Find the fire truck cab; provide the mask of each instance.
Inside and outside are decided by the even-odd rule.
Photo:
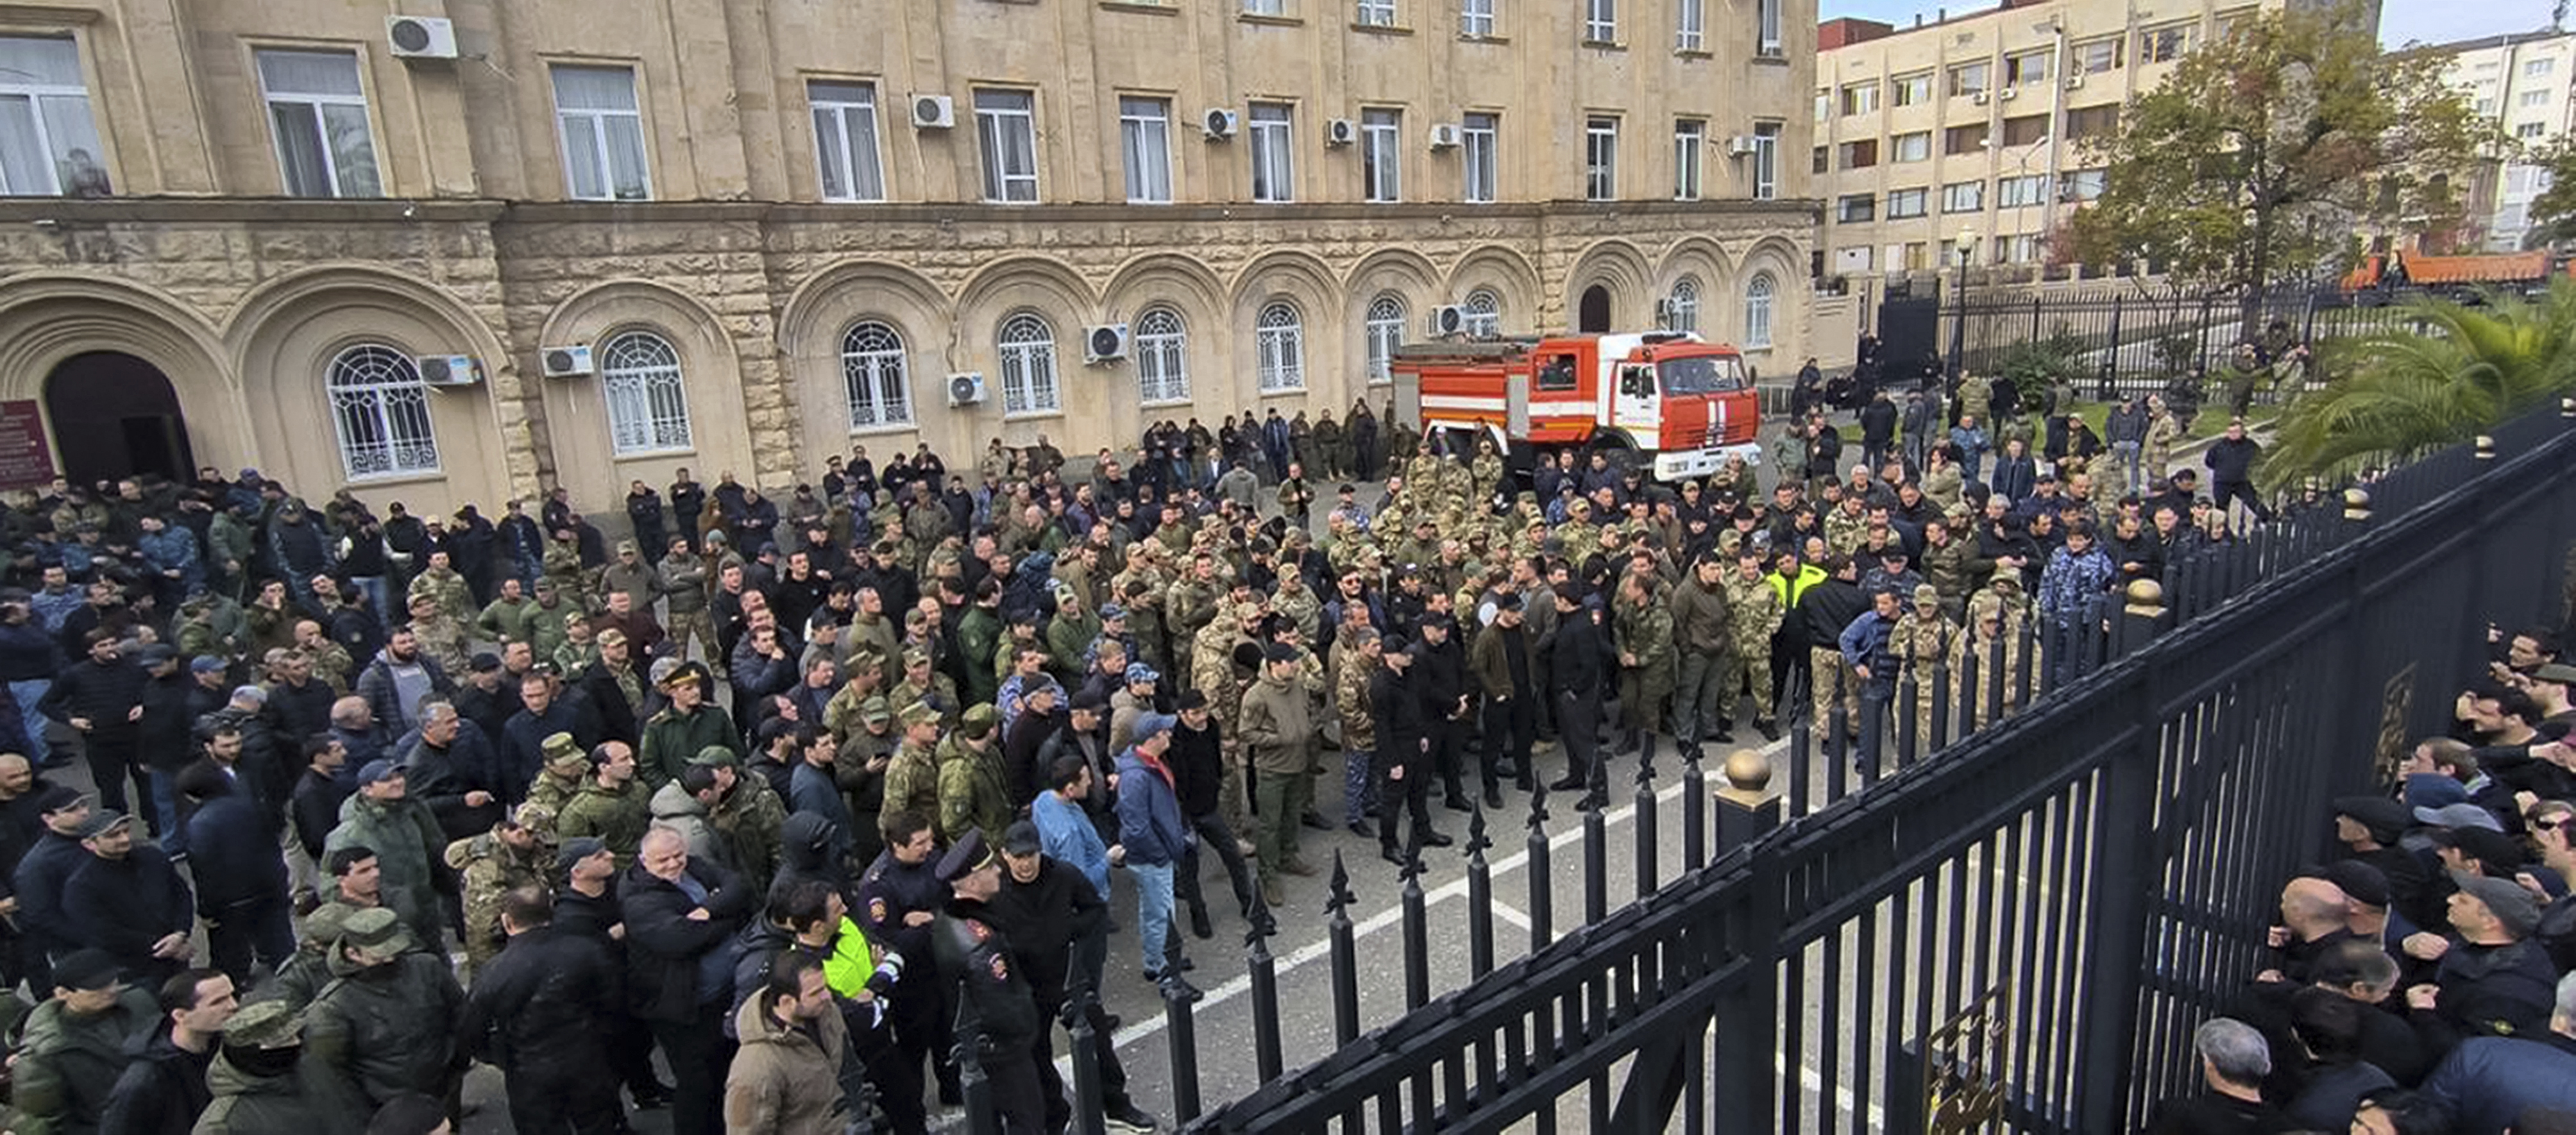
[[[1572,335],[1471,342],[1443,342],[1399,347],[1391,360],[1398,410],[1421,423],[1426,439],[1439,431],[1463,431],[1490,437],[1515,469],[1526,469],[1538,457],[1569,449],[1606,453],[1614,465],[1641,467],[1658,480],[1680,480],[1713,474],[1730,454],[1758,464],[1759,401],[1740,351],[1685,331]]]

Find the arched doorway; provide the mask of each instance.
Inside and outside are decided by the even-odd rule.
[[[91,352],[70,357],[54,367],[45,384],[45,402],[63,475],[77,485],[151,472],[183,483],[194,475],[194,465],[182,410],[170,381],[156,366],[120,352]]]
[[[1577,327],[1578,333],[1605,333],[1611,331],[1611,298],[1605,286],[1596,284],[1586,288],[1579,301]]]

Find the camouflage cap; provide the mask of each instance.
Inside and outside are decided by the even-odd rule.
[[[289,1047],[299,1042],[303,1021],[294,1003],[283,999],[271,999],[253,1002],[240,1008],[224,1025],[223,1034],[225,1044],[260,1049],[271,1049]]]
[[[305,918],[303,930],[305,941],[326,945],[336,942],[344,932],[347,919],[360,909],[335,902],[326,902]]]
[[[557,815],[554,809],[543,804],[523,803],[510,816],[510,822],[542,839],[550,840],[556,835]]]
[[[1928,605],[1937,604],[1940,597],[1937,588],[1928,583],[1915,585],[1913,592],[1913,599],[1917,604]]]
[[[926,724],[937,724],[940,720],[939,712],[925,702],[915,701],[901,710],[899,716],[902,723],[906,728]]]
[[[888,721],[894,716],[893,711],[886,698],[881,695],[875,695],[864,700],[859,707],[859,716],[863,721],[872,723]]]
[[[543,738],[541,748],[546,765],[551,768],[560,764],[583,769],[588,767],[588,756],[570,732],[559,732]]]
[[[410,931],[392,910],[382,907],[361,909],[348,917],[342,928],[339,940],[341,945],[354,947],[376,954],[399,953],[413,948],[415,941]]]
[[[929,665],[932,661],[930,655],[925,649],[918,647],[912,647],[903,651],[902,657],[903,663],[906,668]]]
[[[965,711],[962,719],[963,731],[970,738],[979,739],[991,734],[997,726],[999,717],[997,708],[988,703],[979,703]]]
[[[1257,620],[1265,613],[1265,606],[1259,599],[1238,604],[1235,609],[1236,618],[1240,621],[1248,622]]]
[[[703,746],[688,761],[689,765],[707,767],[737,767],[740,759],[733,750],[721,744]]]

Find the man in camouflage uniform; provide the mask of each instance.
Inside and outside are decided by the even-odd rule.
[[[443,855],[447,867],[458,872],[464,931],[463,943],[470,975],[479,974],[501,947],[503,938],[499,915],[504,895],[518,887],[531,886],[550,892],[549,871],[554,859],[555,812],[546,806],[523,804],[488,831],[449,843]]]
[[[1669,606],[1653,593],[1644,577],[1629,575],[1623,578],[1612,608],[1612,630],[1619,663],[1618,688],[1622,720],[1628,732],[1621,749],[1642,749],[1641,761],[1651,761],[1654,754],[1654,730],[1675,686],[1677,663],[1673,616]]]
[[[1940,591],[1931,583],[1914,586],[1909,608],[1899,617],[1891,633],[1889,652],[1903,667],[1897,683],[1899,701],[1910,701],[1913,717],[1912,733],[1904,733],[1903,717],[1899,717],[1898,750],[1903,760],[1911,761],[1930,754],[1942,742],[1959,735],[1959,719],[1955,706],[1958,693],[1954,676],[1951,682],[1936,682],[1936,668],[1946,668],[1960,636],[1960,627],[1944,614]],[[1948,738],[1935,735],[1936,685],[1949,687],[1939,691],[1953,705],[1939,724]]]
[[[1722,676],[1720,721],[1731,721],[1741,692],[1749,681],[1756,714],[1755,727],[1769,740],[1779,736],[1771,670],[1771,645],[1786,613],[1781,595],[1764,573],[1761,552],[1747,545],[1736,552],[1736,569],[1726,578],[1728,633],[1731,641]]]
[[[478,614],[468,582],[450,566],[448,552],[434,551],[428,555],[428,568],[411,581],[406,593],[407,600],[428,596],[434,600],[438,608],[459,627],[470,626]]]
[[[437,597],[426,594],[414,594],[410,600],[411,627],[422,655],[437,663],[449,675],[460,675],[470,672],[470,656],[467,650],[464,626],[453,618]]]
[[[1238,732],[1244,682],[1237,678],[1236,646],[1250,642],[1264,611],[1260,602],[1246,602],[1235,607],[1232,619],[1214,619],[1200,633],[1192,648],[1192,686],[1207,697],[1209,713],[1220,725],[1226,749],[1220,806],[1229,827],[1245,839],[1255,839],[1257,828],[1246,804]]]
[[[2032,674],[2042,673],[2036,638],[2027,638],[2017,595],[2008,594],[1999,577],[1998,586],[1972,597],[1967,605],[1969,620],[1964,632],[1955,637],[1949,660],[1953,684],[1953,697],[1971,703],[1965,711],[1954,711],[1951,732],[1956,736],[1991,725],[1998,700],[2007,716],[2021,708],[2019,678],[2027,651]],[[2002,682],[2000,699],[1992,691],[1997,680]]]
[[[572,623],[586,621],[586,616],[575,603],[568,600],[551,577],[542,577],[535,583],[533,607],[528,616],[531,651],[537,660],[551,660],[568,640]]]
[[[1376,749],[1375,722],[1369,688],[1381,660],[1379,632],[1362,622],[1338,633],[1333,647],[1334,699],[1345,762],[1345,825],[1356,834],[1373,835],[1376,829],[1366,826],[1367,811],[1375,805],[1372,760]]]
[[[788,810],[765,776],[746,774],[734,751],[722,746],[708,746],[691,758],[689,764],[715,770],[715,799],[708,801],[705,821],[730,852],[726,863],[742,876],[753,894],[767,894],[780,855],[781,831]]]
[[[978,705],[965,712],[960,729],[941,744],[937,787],[939,832],[951,846],[977,830],[983,833],[988,845],[998,845],[1001,833],[1008,828],[1017,809],[1010,797],[1010,780],[1002,764],[1002,751],[996,735],[1000,713],[991,705]]]
[[[941,724],[938,711],[917,701],[898,712],[903,735],[885,772],[883,807],[885,814],[905,809],[926,817],[939,816],[940,788],[939,760]]]
[[[665,598],[667,609],[666,623],[671,656],[687,660],[693,640],[702,647],[702,657],[714,661],[718,648],[708,604],[709,570],[705,559],[692,551],[687,537],[673,538],[667,554],[655,565],[656,585]]]
[[[966,710],[952,677],[936,671],[929,653],[917,646],[903,653],[903,678],[885,696],[889,704],[904,705],[922,702],[939,711],[944,726],[952,726],[960,720]],[[836,737],[843,735],[844,730],[835,728]],[[864,701],[866,695],[862,694],[855,700]],[[837,704],[842,699],[837,695],[833,700]]]
[[[545,578],[552,581],[557,592],[566,596],[587,596],[592,589],[588,586],[589,573],[581,559],[578,546],[571,530],[559,530],[552,535],[542,556],[542,564]]]
[[[582,787],[590,768],[588,757],[571,733],[556,733],[542,739],[543,766],[528,786],[523,807],[536,807],[546,811],[550,822]]]

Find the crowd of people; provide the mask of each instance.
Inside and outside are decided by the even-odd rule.
[[[2317,864],[2287,870],[2263,965],[2224,1015],[2200,1024],[2193,1036],[2202,1090],[2159,1102],[2144,1125],[2151,1134],[2344,1131],[2374,1135],[2547,1135],[2576,1131],[2576,903],[2568,891],[2576,871],[2576,666],[2563,661],[2558,633],[2532,629],[2491,636],[2491,672],[2455,698],[2455,728],[2409,749],[2389,792],[2341,797],[2332,802],[2333,853]]]
[[[1216,860],[1244,934],[1274,934],[1288,877],[1308,876],[1344,827],[1399,864],[1452,844],[1442,818],[1548,785],[1598,804],[1611,757],[1780,734],[1783,712],[1830,716],[1837,693],[1871,763],[1906,667],[2014,643],[2232,530],[2152,441],[2132,466],[2000,404],[1971,377],[1946,437],[1896,440],[1884,400],[1861,411],[1863,461],[1843,468],[1840,433],[1817,418],[1784,428],[1774,485],[1738,461],[1702,482],[1659,486],[1595,453],[1513,470],[1490,438],[1419,434],[1396,410],[1153,425],[1133,450],[1074,466],[1044,438],[953,472],[927,445],[877,464],[862,447],[774,500],[732,477],[631,485],[613,536],[556,489],[542,499],[423,516],[339,490],[317,506],[256,471],[49,488],[0,506],[0,849],[11,985],[14,1130],[76,1132],[358,1130],[375,1114],[454,1116],[467,1067],[496,1065],[519,1132],[618,1132],[631,1108],[669,1108],[677,1132],[838,1131],[861,1113],[908,1133],[960,1099],[960,1037],[1014,1131],[1061,1131],[1072,1106],[1052,1055],[1070,1021],[1108,1037],[1113,878],[1134,892],[1133,974],[1168,996],[1195,997],[1185,943],[1217,934],[1205,877]],[[1102,1102],[1113,1130],[1152,1130],[1104,1043]]]

